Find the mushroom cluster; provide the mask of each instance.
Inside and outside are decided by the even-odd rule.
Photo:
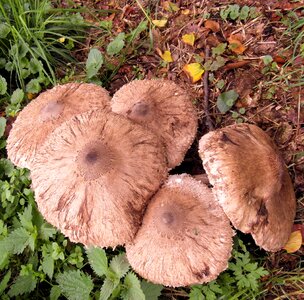
[[[186,174],[168,176],[168,172],[182,162],[196,135],[198,121],[195,107],[186,91],[170,80],[136,80],[125,85],[110,98],[106,90],[93,84],[71,83],[56,87],[41,94],[20,112],[10,133],[7,144],[8,157],[19,167],[28,167],[31,171],[32,185],[39,210],[47,221],[55,226],[72,241],[82,243],[86,246],[113,247],[125,245],[128,259],[134,270],[143,277],[153,282],[175,287],[208,282],[214,279],[227,268],[232,248],[233,227],[247,233],[251,233],[257,244],[268,251],[277,251],[283,247],[289,236],[295,213],[295,198],[289,174],[275,145],[265,132],[253,125],[244,124],[231,126],[211,132],[202,137],[199,144],[199,152],[210,183],[205,183]]]

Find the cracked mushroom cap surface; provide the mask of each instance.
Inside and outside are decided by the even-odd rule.
[[[248,124],[237,124],[210,132],[202,137],[199,143],[199,153],[210,182],[213,186],[213,191],[215,195],[234,227],[245,233],[251,233],[257,245],[268,251],[278,251],[285,245],[291,232],[296,210],[296,201],[293,186],[288,171],[276,146],[269,136],[257,126]]]
[[[224,270],[228,267],[228,260],[231,256],[233,231],[229,221],[219,204],[214,198],[211,190],[205,185],[186,174],[169,176],[168,180],[154,196],[148,206],[141,226],[133,242],[126,246],[127,257],[133,269],[142,277],[154,283],[175,287],[201,283],[212,281]]]
[[[120,88],[114,95],[111,102],[112,110],[127,117],[140,124],[145,126],[157,134],[161,138],[164,143],[167,154],[169,168],[173,168],[181,163],[187,151],[190,147],[196,134],[197,126],[197,112],[187,92],[173,82],[168,80],[156,80],[134,80]]]
[[[163,148],[157,136],[144,128],[117,114],[97,110],[80,114],[65,122],[50,135],[45,143],[37,153],[37,158],[33,163],[31,172],[32,184],[39,210],[48,222],[60,229],[71,241],[80,242],[87,246],[114,247],[131,241],[139,227],[147,201],[155,192],[167,176],[167,166]]]
[[[67,83],[69,84],[59,85],[42,93],[35,99],[30,102],[19,114],[10,132],[7,142],[7,150],[9,159],[19,167],[23,167],[30,168],[36,152],[44,142],[47,136],[62,123],[78,113],[82,113],[92,109],[106,109],[110,112],[110,97],[107,91],[98,85],[85,83]]]

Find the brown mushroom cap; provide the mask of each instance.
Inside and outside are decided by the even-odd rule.
[[[96,110],[77,115],[64,123],[51,134],[38,152],[31,171],[32,183],[39,209],[47,221],[57,227],[73,241],[82,243],[88,246],[93,245],[103,247],[114,247],[131,241],[139,227],[147,201],[158,188],[167,175],[167,167],[164,151],[157,137],[153,133],[123,117],[110,112]]]
[[[127,257],[131,265],[139,275],[154,283],[162,284],[173,287],[208,282],[216,278],[218,274],[227,268],[228,260],[231,255],[233,232],[229,221],[208,187],[186,174],[170,176],[168,180],[154,196],[148,206],[144,216],[143,223],[136,236],[133,243],[126,246]]]
[[[284,162],[271,138],[259,127],[247,124],[236,124],[209,133],[202,137],[199,144],[199,153],[203,161],[204,167],[207,173],[215,195],[234,227],[245,233],[251,233],[257,245],[269,251],[278,251],[285,245],[290,234],[295,215],[296,205],[295,196],[291,180]]]
[[[136,122],[147,127],[161,137],[165,145],[168,159],[169,168],[173,168],[181,163],[187,151],[193,142],[197,128],[197,115],[196,110],[188,94],[174,82],[167,80],[135,80],[125,85],[115,93],[112,99],[112,110],[117,113],[124,115]]]
[[[110,110],[110,97],[107,91],[103,88],[95,84],[79,83],[67,83],[69,84],[55,86],[55,87],[42,93],[35,99],[30,102],[20,113],[14,123],[7,142],[7,150],[9,159],[15,164],[20,167],[25,167],[30,168],[36,152],[43,143],[48,135],[63,122],[75,115],[95,108]]]

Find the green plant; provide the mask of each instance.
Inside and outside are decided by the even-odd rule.
[[[214,281],[206,285],[198,285],[192,286],[189,296],[190,300],[206,299],[208,300],[225,299],[229,300],[236,299],[254,299],[262,293],[261,288],[260,279],[269,273],[262,267],[259,267],[248,251],[242,240],[236,237],[232,254],[232,257],[229,263],[228,269],[224,272]]]
[[[233,20],[234,21],[236,20],[241,21],[245,21],[248,19],[253,19],[257,17],[258,16],[258,12],[256,8],[254,7],[243,6],[241,7],[237,4],[232,4],[234,5],[229,5],[224,8],[220,10],[220,15],[223,20],[227,21],[227,19]]]
[[[0,0],[0,54],[1,58],[0,65],[4,75],[8,80],[13,88],[20,87],[26,92],[34,94],[39,92],[51,83],[56,84],[56,73],[55,68],[62,66],[67,62],[71,61],[75,61],[71,53],[71,49],[78,43],[84,40],[86,30],[89,26],[79,14],[72,14],[65,10],[52,8],[50,0],[44,0],[40,1],[34,0]]]

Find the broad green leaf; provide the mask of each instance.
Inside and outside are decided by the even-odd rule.
[[[106,50],[108,55],[112,56],[119,53],[123,48],[125,44],[125,33],[123,32],[121,33],[119,33],[112,42],[109,43]]]
[[[55,286],[52,286],[50,294],[50,300],[56,300],[60,297],[61,293],[60,287],[57,285],[53,285]]]
[[[108,262],[107,258],[106,253],[103,249],[99,248],[90,248],[86,250],[87,255],[90,265],[94,271],[98,276],[102,276],[107,273],[108,269]]]
[[[51,255],[46,255],[43,259],[41,266],[42,266],[43,272],[49,276],[52,279],[54,272],[54,260]]]
[[[7,237],[0,241],[0,250],[5,250],[13,254],[21,254],[23,251],[29,244],[30,235],[27,230],[21,227],[16,229],[7,236]]]
[[[32,217],[32,206],[30,203],[26,208],[25,206],[23,213],[18,213],[18,216],[23,227],[26,229],[30,231],[33,230]]]
[[[230,110],[230,109],[234,104],[238,98],[238,93],[233,90],[229,90],[229,91],[222,93],[218,96],[217,101],[217,106],[219,110],[221,113],[225,113]]]
[[[154,284],[145,280],[142,280],[141,283],[141,288],[145,294],[146,300],[158,300],[159,296],[161,295],[161,291],[162,291],[163,287],[162,285]]]
[[[12,95],[10,99],[11,104],[17,104],[22,102],[20,101],[22,101],[24,97],[24,93],[23,90],[18,88],[18,89],[15,90]]]
[[[0,261],[0,270],[1,270],[7,267],[9,263],[9,252],[5,250],[1,249],[1,245],[0,247],[0,254],[1,252]]]
[[[8,24],[4,23],[0,23],[0,39],[4,39],[6,38],[10,31],[10,26]]]
[[[39,233],[41,239],[46,240],[46,241],[53,237],[57,232],[55,228],[51,225],[48,223],[43,223],[40,228]]]
[[[111,295],[117,286],[118,286],[119,282],[118,280],[114,282],[111,280],[107,278],[104,281],[102,286],[100,292],[99,300],[108,300]]]
[[[222,55],[225,51],[227,47],[227,43],[221,43],[215,47],[212,48],[212,56],[215,57],[219,55]]]
[[[123,300],[135,300],[133,299],[140,300],[146,300],[145,295],[142,290],[141,287],[140,282],[136,275],[134,273],[130,272],[126,275],[126,276],[124,280],[124,288],[121,293],[121,296]]]
[[[9,281],[11,277],[11,270],[8,270],[4,277],[3,278],[0,283],[0,295],[2,294],[7,287]]]
[[[43,67],[42,62],[36,59],[34,59],[32,58],[29,63],[29,71],[33,74],[35,74],[41,71],[42,71]]]
[[[250,9],[247,5],[246,5],[242,7],[240,11],[239,16],[240,20],[245,20],[247,19],[249,15]]]
[[[239,14],[240,6],[236,4],[233,5],[229,5],[229,9],[230,11],[229,16],[232,20],[236,20],[239,16],[240,12]]]
[[[36,288],[37,282],[37,280],[32,273],[28,275],[22,276],[17,277],[16,281],[13,284],[10,289],[8,293],[9,296],[12,297],[25,294],[26,293],[28,293],[32,291]]]
[[[89,79],[97,75],[97,74],[101,67],[103,63],[103,57],[101,53],[98,49],[94,48],[90,50],[87,61],[86,62],[86,70],[87,76]]]
[[[72,271],[65,271],[65,272],[58,275],[57,280],[58,283],[62,293],[70,300],[86,300],[90,299],[90,294],[94,286],[91,278],[87,275],[79,270],[74,270]]]
[[[7,91],[7,83],[5,78],[0,75],[0,95],[4,95]]]
[[[118,279],[122,278],[128,271],[130,267],[130,265],[126,258],[126,257],[125,253],[122,253],[118,255],[114,257],[113,257],[110,263],[110,268],[116,275]]]
[[[4,68],[6,63],[6,59],[4,58],[0,58],[0,68]]]
[[[0,138],[2,137],[5,131],[6,125],[6,119],[4,117],[0,117]]]
[[[29,93],[36,94],[40,92],[42,88],[41,89],[40,80],[38,79],[33,79],[31,80],[30,80],[26,86],[26,92]]]

